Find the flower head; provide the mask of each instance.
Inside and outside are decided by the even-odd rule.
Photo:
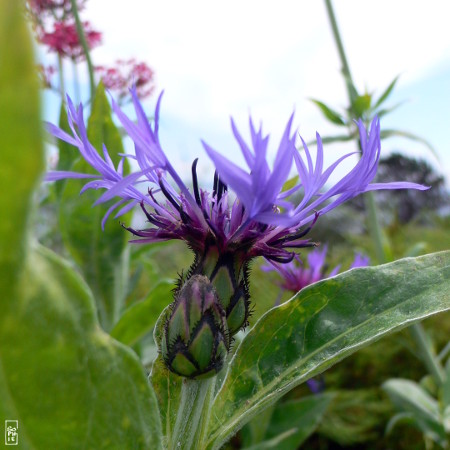
[[[158,100],[152,125],[148,121],[134,87],[130,92],[137,118],[136,122],[132,121],[113,100],[112,107],[123,127],[135,144],[135,154],[122,157],[135,160],[140,170],[124,177],[121,163],[115,168],[104,145],[102,155],[88,141],[81,104],[77,109],[68,98],[68,114],[72,136],[50,124],[49,129],[55,136],[77,147],[85,160],[97,171],[98,175],[89,175],[72,172],[49,172],[47,180],[67,178],[93,178],[82,189],[106,189],[95,204],[103,203],[115,197],[119,200],[106,212],[103,222],[114,212],[117,218],[139,203],[150,225],[147,229],[126,228],[138,238],[131,242],[143,244],[174,239],[184,240],[195,253],[194,263],[180,281],[180,288],[194,275],[204,275],[213,283],[226,314],[229,333],[233,335],[246,324],[249,314],[248,265],[254,257],[261,256],[275,263],[288,263],[294,259],[296,249],[315,245],[305,237],[320,215],[363,192],[376,189],[427,188],[416,184],[403,182],[370,184],[375,175],[380,154],[379,121],[375,118],[368,133],[362,122],[358,122],[361,138],[362,156],[351,171],[328,189],[324,189],[329,177],[339,164],[352,154],[346,155],[324,170],[322,142],[317,134],[318,147],[315,163],[307,146],[303,143],[304,155],[295,148],[295,132],[291,131],[293,116],[289,119],[279,145],[272,168],[267,161],[268,135],[264,135],[261,128],[256,130],[250,118],[251,144],[246,143],[232,120],[232,130],[245,159],[247,169],[241,168],[204,142],[205,150],[216,166],[212,192],[199,187],[196,171],[197,159],[192,166],[192,189],[188,188],[175,170],[161,147],[158,134],[161,95]],[[293,163],[298,171],[299,183],[287,192],[281,190],[289,176]],[[288,200],[293,192],[303,193],[297,205]],[[143,193],[138,187],[144,182],[149,190]]]
[[[260,267],[265,272],[277,272],[280,278],[278,282],[279,286],[284,290],[295,293],[307,286],[316,282],[336,275],[339,271],[341,266],[339,265],[327,272],[326,260],[327,248],[326,244],[320,249],[318,248],[311,251],[307,257],[307,263],[303,263],[301,259],[297,256],[290,262],[285,264],[281,264],[274,262]],[[350,268],[364,267],[369,265],[369,258],[363,255],[356,253]]]

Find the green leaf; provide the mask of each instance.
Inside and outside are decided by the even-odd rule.
[[[409,139],[413,141],[419,142],[428,148],[438,161],[440,161],[439,157],[436,151],[432,145],[428,141],[423,138],[412,133],[400,130],[389,129],[385,129],[380,131],[380,138],[385,139],[391,137],[403,137]]]
[[[328,393],[324,394],[311,396],[278,404],[274,412],[264,441],[258,444],[245,448],[245,450],[262,450],[266,449],[285,450],[296,450],[310,435],[314,433],[330,403],[334,397],[334,393]]]
[[[446,442],[446,434],[441,416],[438,402],[432,397],[418,384],[410,380],[404,379],[390,379],[382,385],[383,389],[387,392],[392,401],[401,412],[410,414],[414,421],[424,434],[430,437],[437,442],[442,443]]]
[[[363,117],[368,110],[369,112],[371,105],[371,95],[366,93],[367,94],[360,95],[355,98],[351,105],[351,110],[354,116],[354,118],[358,119]]]
[[[33,58],[31,41],[28,28],[23,19],[22,2],[0,0],[0,178],[0,294],[0,304],[11,295],[24,258],[27,241],[26,230],[33,191],[37,183],[44,165],[40,112],[40,104],[38,90],[39,84]]]
[[[209,429],[208,448],[217,449],[250,419],[294,387],[326,369],[358,349],[389,333],[396,331],[415,321],[450,308],[450,251],[423,256],[415,259],[409,258],[381,266],[354,269],[330,279],[319,282],[302,290],[289,301],[267,312],[244,338],[229,365],[227,376],[214,402]]]
[[[446,379],[442,387],[442,401],[444,408],[446,407],[450,407],[450,358],[447,362],[445,370]],[[449,429],[450,427],[450,421],[449,423]]]
[[[256,416],[245,425],[241,430],[240,434],[243,448],[251,447],[264,441],[265,436],[273,414],[276,405],[271,405]]]
[[[27,258],[25,269],[21,275],[17,297],[7,299],[0,320],[0,345],[2,350],[0,358],[0,416],[19,420],[20,437],[22,448],[63,449],[96,448],[161,448],[161,427],[155,395],[135,354],[129,348],[118,343],[101,330],[95,316],[93,299],[87,286],[66,262],[42,247],[37,247]]]
[[[98,307],[100,322],[107,332],[118,321],[126,292],[126,282],[128,275],[128,255],[127,232],[121,228],[118,222],[111,217],[106,223],[103,232],[101,226],[102,218],[108,209],[116,200],[111,201],[97,206],[92,206],[100,194],[95,190],[87,190],[81,197],[79,193],[86,180],[68,180],[62,194],[60,210],[60,222],[63,241],[92,290]],[[111,110],[102,84],[99,84],[94,100],[87,130],[89,139],[98,152],[102,152],[102,143],[106,145],[113,163],[117,166],[121,158],[118,154],[124,151],[120,135],[111,118]],[[81,158],[73,166],[73,171],[87,173],[95,173],[94,169]],[[120,218],[127,223],[131,219],[129,214]]]
[[[177,417],[177,414],[180,402],[182,384],[183,378],[170,372],[165,366],[160,356],[159,356],[153,365],[150,379],[157,399],[165,442],[171,442]]]
[[[335,395],[334,400],[328,408],[318,428],[318,433],[330,440],[337,443],[342,447],[350,447],[373,440],[377,435],[376,430],[380,428],[385,422],[387,414],[391,413],[392,409],[391,402],[387,399],[381,398],[378,387],[370,389],[362,389],[338,390],[333,392]]]
[[[415,425],[414,418],[412,414],[410,413],[398,413],[391,417],[388,422],[386,426],[385,433],[386,435],[390,434],[397,425],[402,423],[405,424],[413,426]]]
[[[295,176],[285,182],[282,188],[282,191],[280,192],[284,192],[289,190],[296,186],[297,182],[298,184],[299,177],[300,176],[296,175]]]
[[[378,99],[374,105],[373,108],[374,109],[378,108],[389,96],[390,95],[398,80],[400,75],[397,75]]]
[[[8,194],[0,196],[3,214],[0,220],[0,299],[1,303],[0,326],[0,417],[19,420],[20,448],[46,449],[51,448],[77,449],[82,448],[160,448],[160,425],[154,393],[149,386],[142,367],[133,353],[101,331],[95,318],[92,298],[87,287],[68,265],[53,253],[41,247],[29,248],[28,229],[33,191],[43,168],[43,153],[39,112],[38,83],[32,59],[31,44],[24,18],[23,3],[0,0],[0,105],[1,125],[0,180],[2,192]]]
[[[153,387],[157,398],[161,421],[163,425],[163,431],[165,442],[171,442],[172,436],[176,421],[181,395],[182,382],[183,378],[169,371],[166,367],[161,357],[159,355],[152,367],[150,378]],[[167,319],[171,312],[171,305],[169,305],[163,310],[156,323],[154,329],[154,340],[159,349],[160,347],[164,326]]]
[[[416,257],[422,254],[426,253],[427,246],[427,242],[416,242],[407,248],[403,256],[406,257]]]
[[[169,280],[162,280],[153,288],[145,299],[130,306],[123,314],[118,322],[110,333],[112,337],[127,345],[132,346],[153,329],[162,311],[172,300],[172,291],[174,287],[173,281]]]
[[[375,114],[379,117],[377,118],[381,118],[386,115],[397,109],[399,107],[405,103],[405,101],[402,101],[397,103],[391,107],[387,108],[385,108],[375,111]]]
[[[347,134],[343,135],[328,136],[322,137],[321,135],[321,139],[323,144],[327,144],[337,142],[347,142],[352,140],[356,137],[355,136],[351,134]],[[307,141],[307,145],[315,145],[317,144],[317,140],[312,140],[308,142]]]
[[[314,99],[310,99],[311,101],[317,105],[325,117],[331,122],[337,125],[343,126],[347,124],[340,114],[322,102],[318,100]]]

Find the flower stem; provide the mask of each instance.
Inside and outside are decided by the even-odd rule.
[[[58,67],[59,87],[62,102],[64,103],[65,101],[65,88],[63,68],[63,63],[62,58],[60,54],[58,54]]]
[[[380,264],[386,263],[388,259],[384,247],[383,242],[383,238],[382,229],[380,223],[378,219],[378,214],[375,199],[373,192],[367,192],[364,197],[366,209],[367,209],[367,221],[370,235],[374,244],[376,257]]]
[[[413,324],[408,328],[417,346],[423,361],[429,372],[433,377],[438,385],[438,386],[442,386],[446,379],[445,373],[438,359],[429,343],[427,336],[421,322]]]
[[[184,379],[182,384],[180,404],[178,409],[176,422],[174,428],[170,449],[190,450],[194,449],[199,450],[203,448],[203,442],[205,438],[206,428],[210,410],[212,404],[216,377],[200,380],[196,380]]]
[[[76,102],[77,104],[81,101],[80,94],[79,78],[78,73],[78,69],[77,65],[75,61],[72,62],[73,69],[74,89],[74,90]]]
[[[92,100],[95,91],[95,85],[94,72],[92,62],[90,55],[89,49],[86,38],[81,21],[79,16],[77,4],[77,0],[71,0],[72,11],[75,21],[78,37],[82,46],[85,55],[88,68],[89,77],[90,81],[90,96]]]

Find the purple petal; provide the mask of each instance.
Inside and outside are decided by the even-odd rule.
[[[249,168],[253,167],[255,159],[255,157],[252,153],[240,134],[232,118],[231,119],[231,125],[234,136],[238,143]]]
[[[387,183],[373,183],[366,187],[365,192],[370,191],[388,189],[396,190],[401,189],[414,189],[423,191],[431,188],[432,187],[409,182],[389,182]]]
[[[228,160],[219,153],[212,149],[209,145],[202,141],[202,143],[208,155],[213,162],[217,169],[221,178],[233,189],[246,207],[251,209],[252,205],[251,189],[250,176],[238,166]]]
[[[105,214],[102,219],[101,226],[102,230],[104,231],[105,224],[107,220],[110,215],[115,209],[121,205],[126,202],[126,199],[122,199],[114,204],[109,208]]]
[[[74,146],[78,146],[78,142],[72,137],[67,133],[57,126],[48,122],[45,122],[45,125],[48,132],[59,139],[60,139]]]
[[[50,171],[46,173],[45,177],[45,181],[55,181],[69,178],[73,179],[94,178],[98,177],[98,175],[88,174],[79,173],[70,171]]]

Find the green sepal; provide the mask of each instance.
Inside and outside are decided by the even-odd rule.
[[[234,288],[229,271],[228,266],[221,266],[212,280],[221,302],[226,311],[229,306],[230,300],[234,292]]]
[[[199,366],[200,370],[204,370],[210,362],[213,354],[215,338],[213,332],[210,327],[208,323],[204,321],[201,326],[201,327],[192,341],[190,347],[190,352],[193,357],[197,362]]]
[[[317,105],[323,114],[328,120],[336,125],[342,126],[346,124],[345,120],[343,118],[339,113],[328,106],[324,103],[318,100],[314,99],[310,99],[313,103]]]
[[[172,362],[171,363],[171,370],[178,374],[182,374],[186,377],[191,377],[195,376],[198,370],[185,355],[181,353],[177,353]]]
[[[227,324],[231,334],[232,335],[236,334],[239,331],[245,326],[249,313],[249,301],[245,299],[242,295],[235,304],[229,311],[227,309]]]

